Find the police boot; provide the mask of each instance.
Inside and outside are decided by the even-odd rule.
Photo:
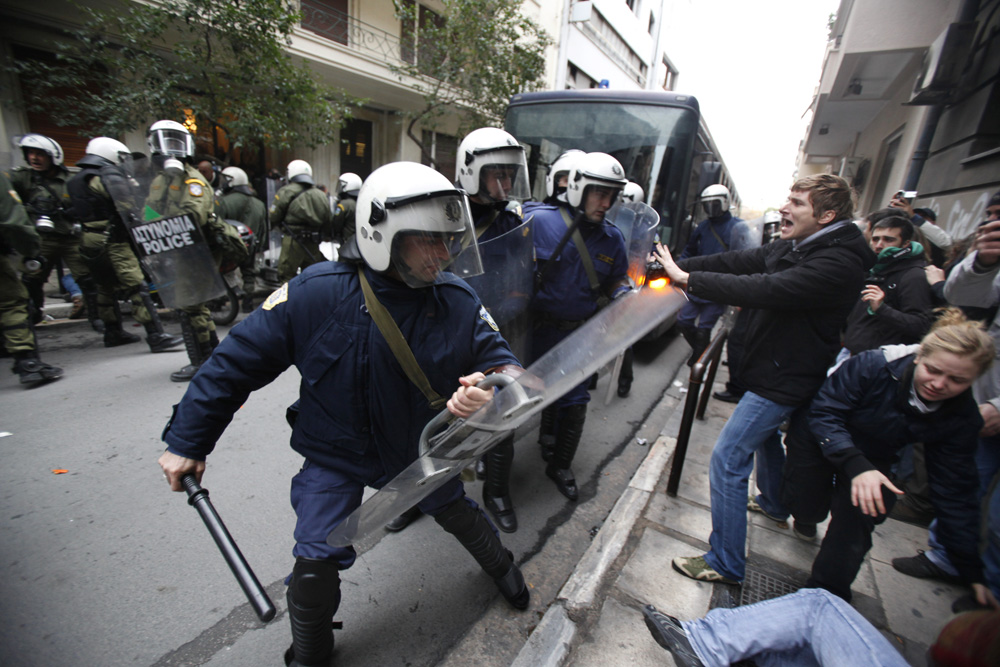
[[[181,324],[183,341],[189,357],[189,364],[171,374],[170,379],[176,382],[190,381],[194,376],[207,356],[202,353],[203,346],[197,339],[197,335],[192,324],[188,313],[180,311],[179,316]]]
[[[35,276],[22,275],[22,282],[28,293],[29,297],[28,311],[29,313],[29,320],[33,326],[39,323],[43,320],[44,297],[44,283]]]
[[[296,667],[316,667],[329,665],[334,646],[334,638],[332,630],[341,624],[333,624],[333,617],[339,606],[341,597],[339,572],[336,561],[310,559],[298,557],[294,567],[291,582],[287,590],[286,599],[293,643],[284,655],[285,665]]]
[[[93,277],[88,275],[78,281],[83,297],[87,313],[87,318],[92,328],[95,332],[103,334],[105,330],[104,322],[99,317],[97,288],[95,283]]]
[[[104,347],[109,348],[138,342],[142,339],[138,336],[124,331],[121,320],[118,321],[105,323],[104,340]]]
[[[144,283],[139,293],[141,299],[149,314],[151,321],[143,325],[148,335],[146,339],[152,353],[168,351],[185,343],[183,337],[170,335],[165,332],[158,310],[152,299]]]
[[[524,581],[523,575],[513,560],[512,554],[503,547],[496,532],[492,528],[482,512],[474,508],[467,499],[463,497],[448,505],[441,513],[434,517],[436,522],[445,530],[455,536],[488,575],[493,578],[497,587],[508,602],[515,608],[522,610],[527,609],[530,599],[530,593]]]
[[[573,501],[578,500],[578,490],[575,477],[570,467],[581,438],[586,417],[587,404],[569,406],[562,409],[559,418],[559,425],[553,457],[546,469],[546,475],[554,481],[557,488],[564,496]]]
[[[509,492],[509,478],[514,456],[513,435],[510,435],[485,455],[486,471],[486,476],[482,494],[484,506],[493,518],[498,528],[507,533],[514,533],[517,529],[517,519]]]
[[[49,365],[39,360],[36,351],[15,352],[13,356],[15,360],[12,371],[20,376],[20,383],[26,385],[36,385],[59,379],[63,376],[63,369]]]
[[[541,457],[543,461],[548,462],[551,460],[556,439],[555,437],[558,408],[554,406],[550,406],[542,410],[538,442],[541,447]]]
[[[692,345],[692,352],[687,364],[690,368],[696,363],[710,343],[711,337],[711,329],[703,328],[697,328],[694,333]]]

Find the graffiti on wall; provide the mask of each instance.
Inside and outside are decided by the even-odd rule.
[[[934,197],[927,201],[917,204],[918,207],[924,207],[933,210],[937,216],[937,225],[947,231],[956,242],[972,233],[980,223],[985,220],[985,211],[991,192],[982,191]]]

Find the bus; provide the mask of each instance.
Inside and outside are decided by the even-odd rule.
[[[739,196],[700,113],[695,97],[668,92],[587,89],[525,93],[512,96],[506,112],[505,129],[525,147],[533,198],[540,201],[545,197],[545,178],[548,166],[563,152],[570,149],[609,153],[621,163],[628,179],[643,187],[645,200],[659,215],[658,239],[676,255],[682,250],[694,225],[705,217],[698,204],[699,193],[707,186],[721,182],[730,189],[734,216],[739,214]]]

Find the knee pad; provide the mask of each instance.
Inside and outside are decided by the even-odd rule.
[[[331,617],[339,606],[340,598],[340,582],[338,565],[335,561],[311,559],[299,557],[296,561],[288,591],[290,597],[301,607],[305,608],[330,607],[329,613]]]

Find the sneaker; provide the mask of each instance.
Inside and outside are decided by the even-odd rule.
[[[792,525],[792,530],[796,537],[806,541],[815,541],[817,534],[817,524],[801,522],[793,520]]]
[[[948,573],[928,558],[923,550],[919,550],[917,555],[913,557],[903,557],[893,559],[891,564],[894,569],[902,573],[915,578],[936,579],[944,582],[958,584],[962,583],[960,578]]]
[[[672,566],[674,570],[690,578],[700,581],[711,583],[738,584],[739,582],[726,578],[709,566],[703,557],[677,557],[672,560]]]
[[[758,502],[755,496],[753,496],[748,498],[747,507],[748,511],[758,513],[763,515],[769,519],[781,524],[787,524],[787,518],[780,518],[767,512],[763,508]]]
[[[651,605],[646,605],[642,611],[645,623],[655,641],[662,647],[672,654],[675,664],[679,667],[702,667],[703,663],[698,657],[690,643],[680,622],[674,617],[661,613]]]

